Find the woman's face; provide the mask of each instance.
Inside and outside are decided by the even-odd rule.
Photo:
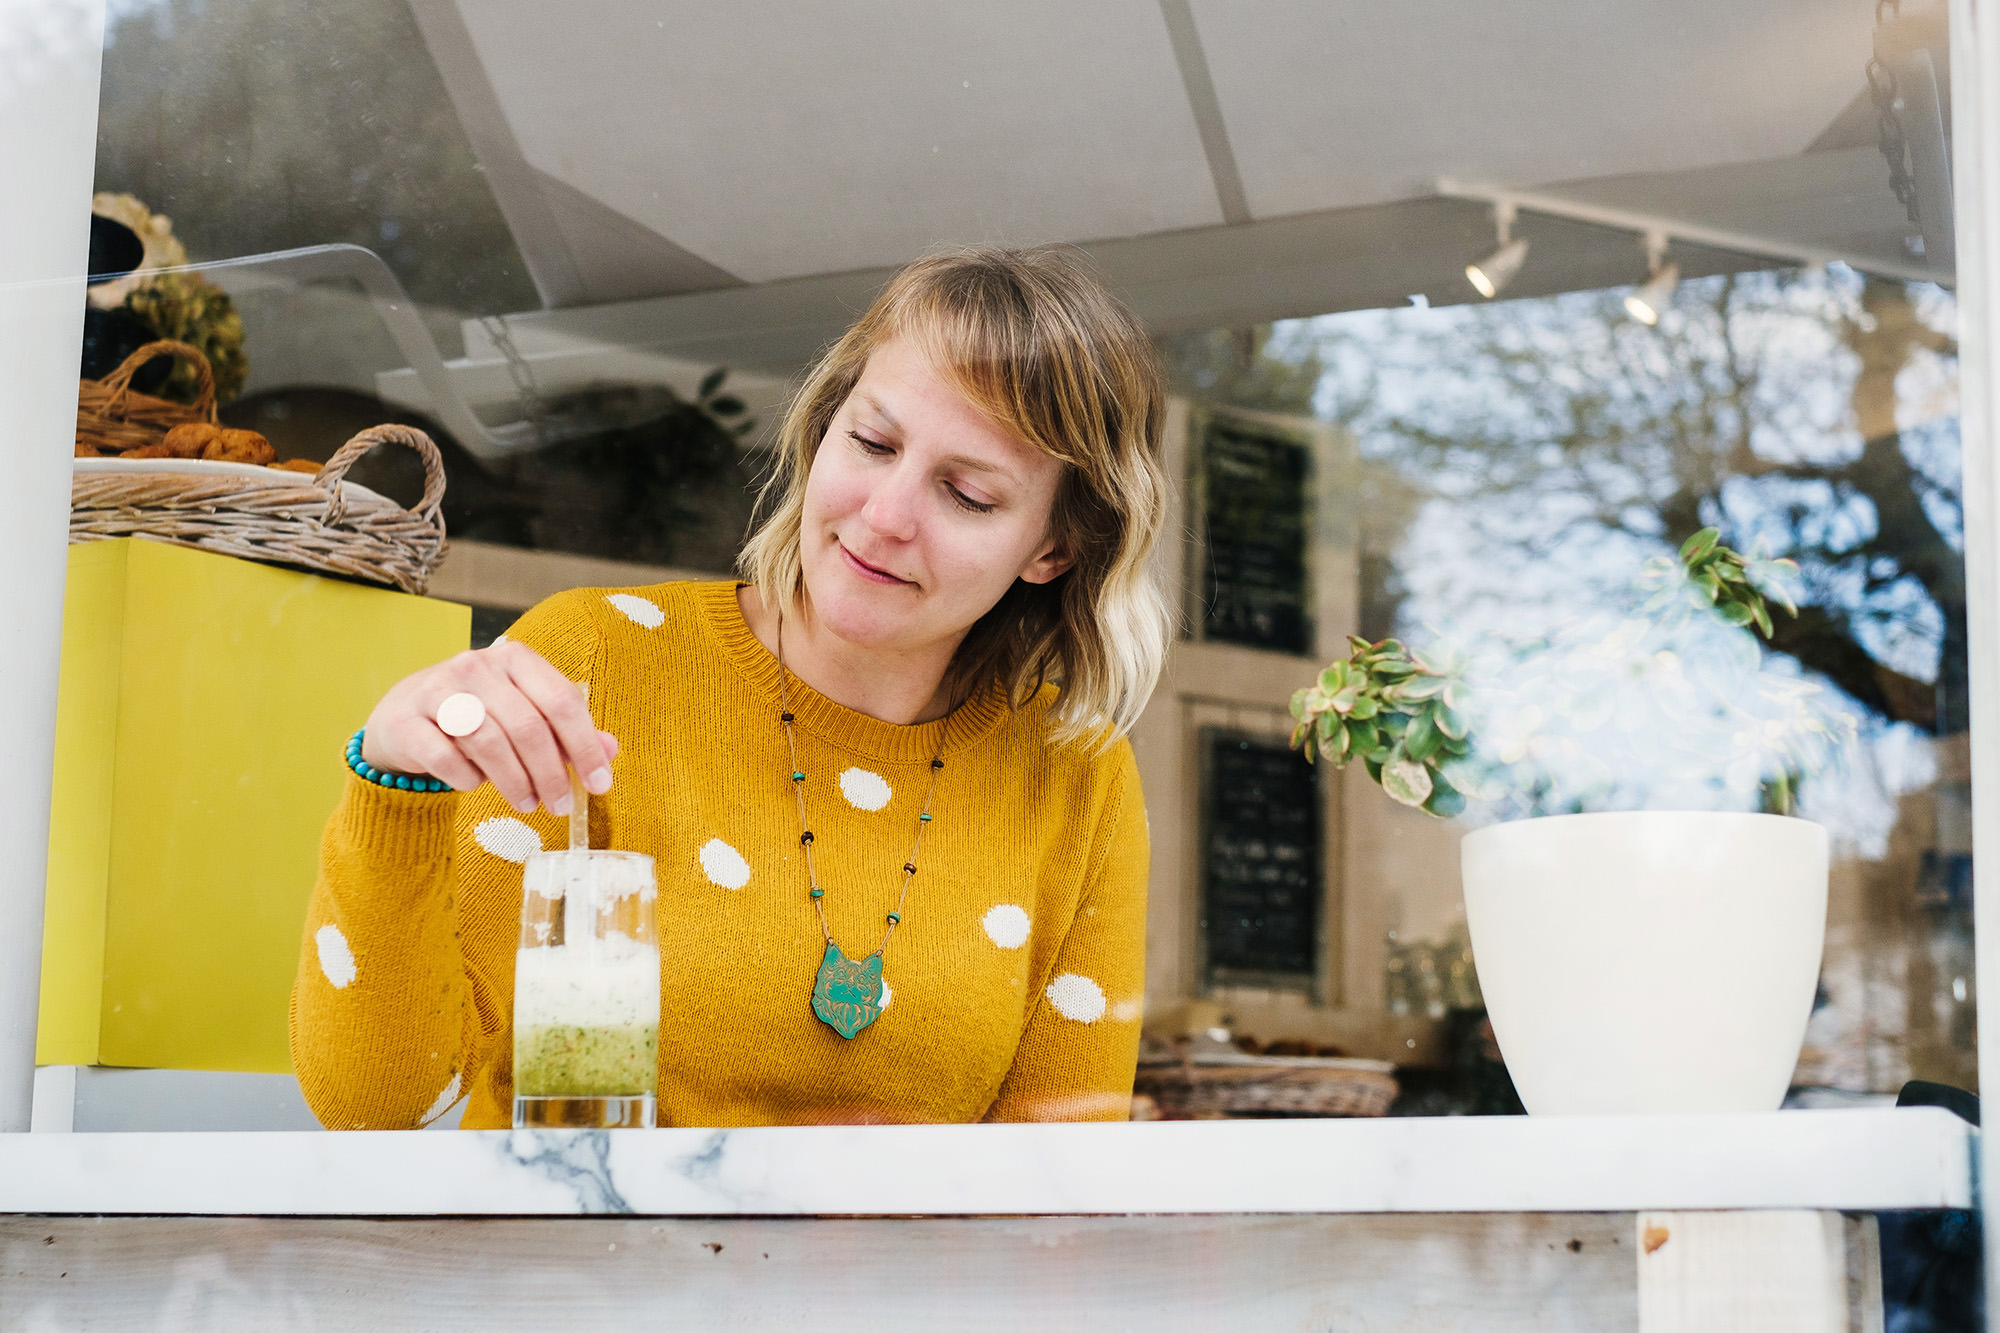
[[[820,445],[807,478],[801,537],[801,561],[806,590],[816,619],[838,637],[857,646],[902,651],[951,647],[1019,579],[1042,584],[1060,575],[1071,563],[1055,551],[1050,520],[1063,464],[999,429],[935,372],[914,344],[900,337],[878,347]]]

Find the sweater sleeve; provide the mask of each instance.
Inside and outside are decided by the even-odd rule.
[[[478,825],[498,813],[514,814],[489,784],[467,795],[404,793],[351,778],[322,836],[317,879],[310,900],[291,1006],[290,1040],[293,1063],[306,1103],[325,1126],[338,1129],[403,1129],[421,1126],[450,1108],[494,1055],[511,999],[512,950],[518,927],[520,872],[515,854],[466,856],[489,842],[512,854],[519,838],[479,837]],[[597,658],[598,632],[587,614],[557,596],[529,611],[507,636],[535,649],[572,679],[587,680]],[[506,832],[525,822],[522,833],[556,821],[541,810],[523,820],[506,818]]]
[[[1015,1058],[985,1119],[989,1121],[1125,1120],[1129,1117],[1144,993],[1144,949],[1149,838],[1139,781],[1129,745],[1118,745],[1117,766],[1091,853],[1076,913],[1034,1000]]]
[[[453,826],[460,797],[390,791],[352,777],[322,836],[318,876],[311,899],[291,1006],[291,1054],[303,1096],[322,1124],[334,1129],[413,1128],[456,1099],[442,1095],[454,1082],[460,1064],[462,980],[450,873]]]

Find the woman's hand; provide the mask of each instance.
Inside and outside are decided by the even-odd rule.
[[[485,649],[464,652],[402,680],[387,693],[367,720],[362,754],[365,762],[390,772],[437,777],[459,791],[471,791],[488,780],[523,814],[543,805],[555,815],[566,815],[572,806],[567,768],[574,767],[591,794],[603,794],[613,785],[609,763],[619,748],[614,737],[596,729],[578,688],[535,650],[508,640]],[[471,733],[457,739],[442,732],[434,719],[443,700],[460,692],[473,694],[485,707],[486,719]]]

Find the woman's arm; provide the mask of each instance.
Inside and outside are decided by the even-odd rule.
[[[1140,784],[1129,746],[1121,742],[1115,755],[1117,764],[1075,916],[1035,999],[1013,1062],[985,1119],[989,1121],[1126,1120],[1129,1116],[1143,1005],[1145,927],[1149,840]]]
[[[519,913],[519,864],[486,854],[459,865],[463,848],[480,845],[477,830],[458,827],[463,819],[489,818],[506,807],[490,786],[476,797],[401,792],[351,778],[322,838],[318,876],[309,906],[291,1013],[291,1056],[307,1103],[329,1128],[413,1128],[445,1112],[493,1056],[493,1046],[505,1029],[516,921],[491,919],[497,912]],[[438,693],[439,683],[420,679],[438,673],[446,686],[495,681],[509,676],[550,677],[575,702],[574,681],[588,680],[596,662],[599,635],[587,612],[558,597],[526,613],[501,649],[462,655],[396,686],[369,724],[404,733],[417,723],[397,716],[398,701]],[[539,740],[552,751],[558,744],[552,726]],[[477,786],[446,770],[454,785]],[[583,713],[584,735],[599,738]]]
[[[451,853],[459,796],[394,792],[352,777],[324,833],[291,1006],[291,1059],[307,1104],[328,1129],[414,1129],[456,1101],[460,1081],[464,979],[452,900]]]

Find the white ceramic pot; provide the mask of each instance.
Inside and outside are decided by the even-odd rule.
[[[1825,828],[1793,817],[1717,812],[1621,812],[1537,818],[1480,829],[1463,839],[1462,861],[1467,917],[1478,976],[1498,1043],[1524,1105],[1533,1114],[1712,1112],[1760,1112],[1778,1109],[1794,1069],[1816,991],[1825,928],[1828,846]]]

